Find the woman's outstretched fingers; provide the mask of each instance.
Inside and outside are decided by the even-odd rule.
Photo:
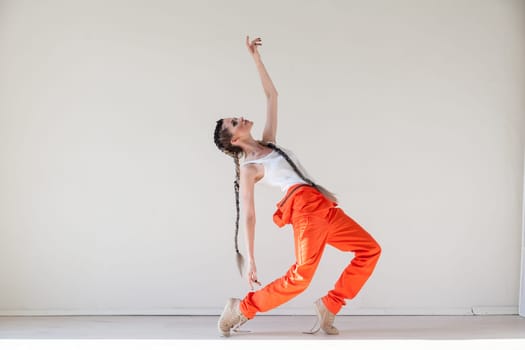
[[[246,45],[252,55],[256,54],[256,53],[258,54],[257,50],[257,46],[261,46],[262,44],[262,39],[259,37],[250,41],[248,34],[246,37]]]

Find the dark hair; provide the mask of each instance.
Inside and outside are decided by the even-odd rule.
[[[214,132],[214,141],[219,150],[233,158],[235,165],[235,176],[234,185],[236,208],[235,235],[234,237],[235,245],[235,249],[237,257],[237,263],[241,276],[244,263],[244,259],[238,248],[238,239],[240,212],[239,193],[240,169],[240,158],[244,153],[241,147],[237,146],[231,144],[232,135],[229,130],[223,127],[223,119],[219,119],[216,123],[216,126]],[[262,146],[266,146],[280,154],[288,163],[300,178],[308,184],[318,190],[329,199],[336,203],[338,201],[335,195],[321,186],[315,183],[304,175],[286,152],[272,143],[268,143],[260,142]]]
[[[239,190],[240,174],[240,156],[244,153],[241,147],[232,145],[231,142],[232,135],[229,130],[223,127],[223,119],[217,120],[214,132],[214,141],[219,150],[233,158],[235,165],[235,176],[234,185],[236,209],[235,234],[234,239],[237,263],[240,274],[242,275],[242,269],[244,265],[244,259],[239,250],[238,243],[239,222],[240,216]]]

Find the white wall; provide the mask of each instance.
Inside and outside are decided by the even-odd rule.
[[[524,171],[524,187],[523,185],[524,197],[522,207],[523,212],[522,221],[522,237],[521,258],[521,280],[520,285],[519,308],[519,315],[525,317],[525,168]],[[524,159],[525,157],[525,149],[524,151]]]
[[[263,36],[262,56],[280,94],[279,143],[295,151],[314,178],[339,194],[342,207],[380,242],[384,251],[375,273],[359,295],[342,312],[350,314],[432,314],[517,313],[519,296],[524,134],[525,41],[523,1],[253,1],[58,1],[1,1],[0,6],[0,314],[218,314],[229,296],[241,297],[249,290],[234,266],[233,235],[234,213],[233,162],[215,149],[212,138],[216,118],[241,114],[255,121],[254,133],[259,136],[265,113],[264,95],[254,66],[244,46],[244,35]],[[277,229],[270,218],[280,192],[262,187],[256,191],[258,215],[256,249],[260,281],[269,282],[283,274],[294,261],[291,228]],[[329,248],[309,290],[272,313],[311,313],[311,302],[329,290],[350,257]]]

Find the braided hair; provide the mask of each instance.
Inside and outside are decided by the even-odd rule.
[[[214,132],[214,142],[220,151],[233,158],[235,165],[235,176],[234,185],[236,209],[235,234],[234,239],[236,255],[236,259],[239,271],[242,276],[244,263],[244,259],[238,247],[238,240],[240,212],[239,192],[240,188],[239,184],[240,180],[240,158],[244,153],[241,147],[237,146],[231,144],[232,135],[229,130],[223,127],[223,119],[217,120]],[[266,146],[280,154],[288,163],[300,178],[309,185],[315,188],[333,202],[337,202],[335,195],[323,187],[315,183],[304,175],[287,153],[273,143],[260,142],[261,145]]]
[[[301,172],[297,166],[285,151],[284,151],[273,143],[265,143],[265,145],[280,154],[288,163],[300,178],[304,181],[309,185],[315,188],[329,199],[334,202],[338,202],[338,201],[335,195],[322,186],[313,182],[312,180],[308,178]]]
[[[234,185],[236,209],[235,233],[234,238],[237,266],[242,277],[244,263],[244,259],[239,249],[238,244],[239,223],[240,215],[240,204],[239,200],[240,182],[240,156],[243,155],[243,151],[241,147],[230,144],[232,136],[228,129],[222,127],[223,125],[223,119],[221,119],[216,122],[216,126],[214,132],[214,141],[219,150],[233,158],[235,166],[235,176]]]

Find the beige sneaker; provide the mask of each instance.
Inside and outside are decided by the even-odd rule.
[[[338,335],[339,333],[338,329],[335,327],[333,325],[335,319],[335,315],[328,310],[320,298],[314,303],[316,312],[318,317],[319,327],[314,333],[321,329],[328,335]]]
[[[235,330],[249,320],[240,312],[239,306],[241,300],[236,298],[230,298],[227,303],[222,313],[218,322],[218,329],[222,336],[229,337],[230,335],[230,330]]]

